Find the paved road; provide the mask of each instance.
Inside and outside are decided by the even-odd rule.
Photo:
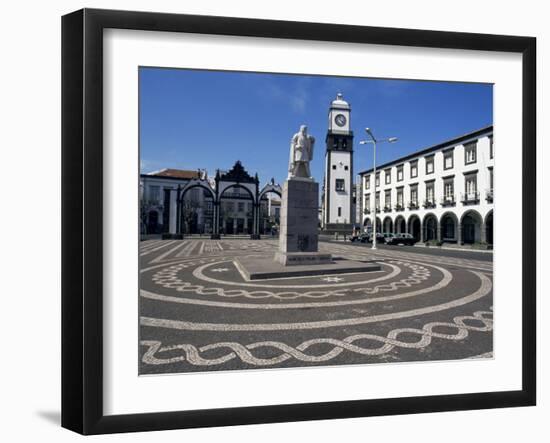
[[[461,258],[464,259],[468,259],[493,262],[493,255],[492,251],[460,250],[446,249],[442,249],[438,247],[425,247],[415,246],[393,245],[377,244],[377,248],[384,250],[401,250],[406,252],[424,254],[436,256]],[[351,242],[347,241],[346,244],[359,247],[368,248],[372,248],[372,243]],[[343,241],[324,240],[332,243],[341,244]]]
[[[277,242],[272,240],[147,240],[140,244],[140,374],[221,370],[439,360],[491,357],[493,348],[492,319],[492,263],[481,253],[475,259],[451,255],[435,254],[427,248],[381,248],[374,254],[367,247],[341,242],[322,242],[319,249],[341,259],[378,262],[382,269],[377,272],[264,280],[251,282],[244,279],[234,261],[240,256],[265,257],[275,253]]]

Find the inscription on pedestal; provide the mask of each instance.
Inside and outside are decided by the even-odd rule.
[[[318,184],[312,180],[290,178],[284,183],[281,207],[279,249],[274,260],[285,265],[297,265],[326,263],[331,262],[331,255],[318,253]]]
[[[300,252],[318,252],[318,184],[310,180],[306,181],[304,180],[288,179],[283,186],[283,193],[281,206],[279,252],[283,253]]]

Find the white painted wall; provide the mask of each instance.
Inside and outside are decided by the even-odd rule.
[[[5,296],[4,315],[0,330],[7,341],[0,387],[2,393],[1,410],[4,418],[1,434],[5,441],[75,442],[90,440],[59,428],[60,392],[60,47],[60,15],[82,7],[107,7],[119,9],[154,10],[175,13],[204,14],[426,29],[538,36],[538,67],[539,225],[550,216],[549,207],[541,198],[550,192],[550,180],[543,172],[550,170],[550,156],[542,154],[543,138],[548,135],[547,123],[550,119],[550,87],[542,88],[542,81],[550,76],[550,31],[545,3],[537,1],[509,2],[464,0],[460,5],[444,5],[439,1],[354,2],[350,0],[311,3],[286,0],[267,2],[209,0],[180,3],[158,0],[153,4],[144,0],[69,0],[48,2],[30,1],[6,2],[2,13],[8,18],[0,29],[4,64],[13,68],[0,71],[2,99],[0,113],[5,124],[2,130],[2,163],[4,167],[0,176],[5,206],[20,215],[16,233],[36,233],[36,215],[41,213],[39,243],[32,237],[23,242],[20,235],[14,235],[13,217],[0,218],[4,264],[1,291]],[[550,293],[550,283],[540,275],[550,266],[550,238],[539,234],[538,247],[539,338],[539,405],[535,407],[396,416],[161,432],[94,437],[93,442],[129,441],[133,443],[194,441],[227,443],[301,441],[331,442],[345,440],[380,440],[387,441],[463,443],[467,439],[475,441],[543,441],[548,434],[548,417],[550,413],[550,386],[545,377],[550,369],[550,323],[541,320],[550,307],[548,298],[541,295]],[[38,181],[43,195],[30,201],[20,196],[36,195]],[[33,180],[21,179],[22,167]],[[502,151],[495,156],[514,154]],[[17,192],[9,192],[17,182]],[[30,279],[38,284],[26,285]]]
[[[140,180],[143,185],[144,193],[143,197],[147,201],[153,201],[152,195],[153,195],[151,188],[155,186],[159,187],[159,191],[158,198],[156,201],[157,203],[162,204],[164,199],[164,189],[177,189],[178,185],[182,186],[182,187],[186,184],[188,180],[184,180],[164,179],[160,177],[146,176],[148,177],[140,177]]]
[[[330,187],[330,216],[329,223],[351,223],[350,202],[352,190],[352,184],[350,180],[351,156],[349,152],[337,151],[331,151],[330,156],[331,163],[327,166],[330,168],[330,178],[331,182]],[[336,191],[336,179],[344,179],[344,192]],[[338,208],[341,208],[341,215],[338,215]],[[331,168],[335,165],[336,169]],[[348,170],[344,169],[347,165]]]

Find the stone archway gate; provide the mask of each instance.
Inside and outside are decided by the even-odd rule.
[[[231,198],[223,194],[227,191],[234,188],[243,189],[245,193],[249,195],[253,205],[253,222],[251,238],[256,239],[260,238],[259,232],[260,222],[260,204],[262,197],[269,193],[275,193],[282,197],[282,189],[280,185],[275,183],[273,179],[260,190],[258,175],[251,177],[238,160],[230,171],[223,173],[217,171],[213,184],[207,179],[203,177],[191,180],[183,186],[177,186],[175,198],[175,208],[170,207],[170,220],[174,220],[176,223],[170,223],[170,233],[179,236],[183,236],[182,227],[180,221],[183,208],[184,197],[189,190],[196,188],[202,189],[206,191],[212,199],[213,205],[213,231],[210,238],[216,239],[220,239],[220,221],[221,215],[220,206],[222,198]]]

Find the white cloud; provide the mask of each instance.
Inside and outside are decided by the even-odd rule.
[[[308,90],[309,79],[305,77],[297,77],[292,86],[286,89],[280,86],[280,85],[277,81],[270,78],[266,78],[263,89],[261,89],[262,95],[270,99],[286,103],[293,112],[300,114],[305,113],[310,97]]]
[[[308,95],[305,90],[302,89],[297,91],[290,98],[291,105],[294,111],[298,113],[304,113],[305,111],[308,99]]]

